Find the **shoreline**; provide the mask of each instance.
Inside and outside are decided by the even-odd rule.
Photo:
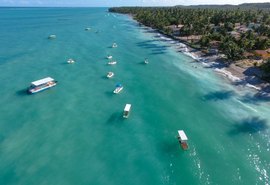
[[[250,88],[256,91],[256,96],[261,97],[266,97],[270,98],[270,84],[267,82],[259,78],[258,76],[260,76],[262,72],[257,68],[255,67],[241,67],[234,63],[235,64],[228,64],[224,58],[223,59],[222,54],[216,54],[208,55],[204,54],[201,50],[195,49],[183,43],[179,40],[177,39],[173,39],[176,41],[180,42],[180,43],[185,45],[187,49],[185,52],[181,51],[203,65],[203,66],[207,68],[211,68],[218,74],[223,76],[229,80],[233,85],[237,86],[241,86]]]
[[[143,26],[154,31],[157,35],[162,41],[167,42],[176,48],[177,52],[181,52],[197,61],[202,65],[207,68],[212,68],[213,71],[229,80],[234,86],[247,87],[256,91],[255,96],[259,98],[270,98],[270,83],[265,81],[258,77],[262,74],[261,70],[255,67],[241,67],[235,64],[229,64],[223,56],[223,54],[204,54],[201,50],[193,48],[187,43],[170,35],[165,34],[161,32],[157,29],[144,25],[136,20],[132,15],[127,15],[132,19],[138,23],[140,27]]]

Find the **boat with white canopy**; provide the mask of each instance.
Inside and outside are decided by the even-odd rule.
[[[178,130],[178,139],[181,146],[183,150],[187,150],[188,148],[188,144],[187,143],[188,139],[184,131],[182,130]]]
[[[58,82],[54,80],[54,79],[50,77],[48,77],[32,82],[30,87],[28,88],[27,92],[31,94],[32,94],[48,89],[56,85],[57,83]]]
[[[123,116],[124,118],[128,118],[130,113],[131,105],[132,104],[126,104],[124,109]]]

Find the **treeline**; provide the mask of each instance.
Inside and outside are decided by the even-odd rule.
[[[182,26],[178,36],[200,35],[201,39],[195,43],[190,43],[194,45],[199,45],[199,47],[208,49],[213,41],[219,42],[219,51],[225,54],[228,59],[235,60],[243,58],[243,52],[250,52],[254,50],[264,50],[270,47],[270,11],[266,11],[259,9],[213,9],[190,8],[176,7],[120,7],[118,8],[110,8],[108,11],[126,14],[132,14],[137,21],[143,24],[157,29],[164,33],[174,36],[174,30],[169,26],[174,25],[180,25]],[[245,31],[236,30],[240,28]]]
[[[251,10],[253,9],[270,10],[270,3],[242,3],[244,4],[236,5],[228,5],[230,4],[222,5],[198,5],[182,6],[180,5],[176,7],[189,8],[193,8],[210,9],[251,9]]]

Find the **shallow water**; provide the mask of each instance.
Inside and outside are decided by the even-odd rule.
[[[2,8],[0,12],[0,35],[2,46],[0,50],[0,81],[2,85],[0,103],[0,184],[19,184],[23,185],[40,184],[117,184],[145,184],[149,185],[170,184],[269,184],[270,159],[269,132],[269,102],[254,97],[254,93],[249,89],[232,86],[227,80],[218,75],[211,69],[205,68],[190,57],[176,51],[170,42],[161,41],[160,36],[149,29],[141,27],[128,16],[107,13],[105,8]],[[25,90],[31,82],[50,75],[59,82],[57,86],[49,90],[33,95],[26,95]],[[176,138],[178,129],[184,129],[189,139],[189,151],[182,151]],[[122,112],[126,103],[132,103],[132,112],[127,120],[122,119]],[[108,66],[106,57],[110,53],[118,62],[116,66]],[[119,81],[125,87],[120,94],[113,94],[114,87]],[[107,71],[113,71],[116,75],[111,79],[106,79]],[[52,33],[58,37],[53,41],[46,38]],[[71,57],[77,62],[71,65],[65,62]],[[145,56],[150,60],[148,65],[143,64]],[[113,42],[117,42],[118,48],[110,48]],[[85,27],[91,27],[91,31],[85,31]]]

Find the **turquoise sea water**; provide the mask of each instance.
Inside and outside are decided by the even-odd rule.
[[[269,124],[270,120],[269,102],[256,98],[251,90],[234,86],[208,68],[204,67],[158,38],[157,34],[146,28],[140,26],[128,16],[108,13],[106,8],[0,8],[0,85],[0,185],[69,185],[90,185],[141,185],[218,184],[222,185],[235,184],[251,185],[260,184],[269,184],[270,168]],[[26,95],[25,90],[31,82],[51,75],[59,82],[57,86],[49,90],[33,95]],[[189,139],[189,151],[182,151],[176,138],[178,129],[184,129]],[[126,103],[132,103],[132,113],[126,121],[122,117],[122,112]],[[117,82],[123,83],[124,89],[120,94],[116,95],[112,93]],[[109,53],[119,62],[114,66],[108,66],[106,57]],[[113,71],[116,75],[111,79],[106,79],[107,71]],[[71,66],[65,62],[71,57],[77,62]],[[58,35],[54,41],[46,38],[51,34]],[[148,65],[141,64],[146,56],[150,60]],[[118,44],[118,48],[110,48],[113,42]],[[85,27],[92,27],[91,31],[85,31]]]

